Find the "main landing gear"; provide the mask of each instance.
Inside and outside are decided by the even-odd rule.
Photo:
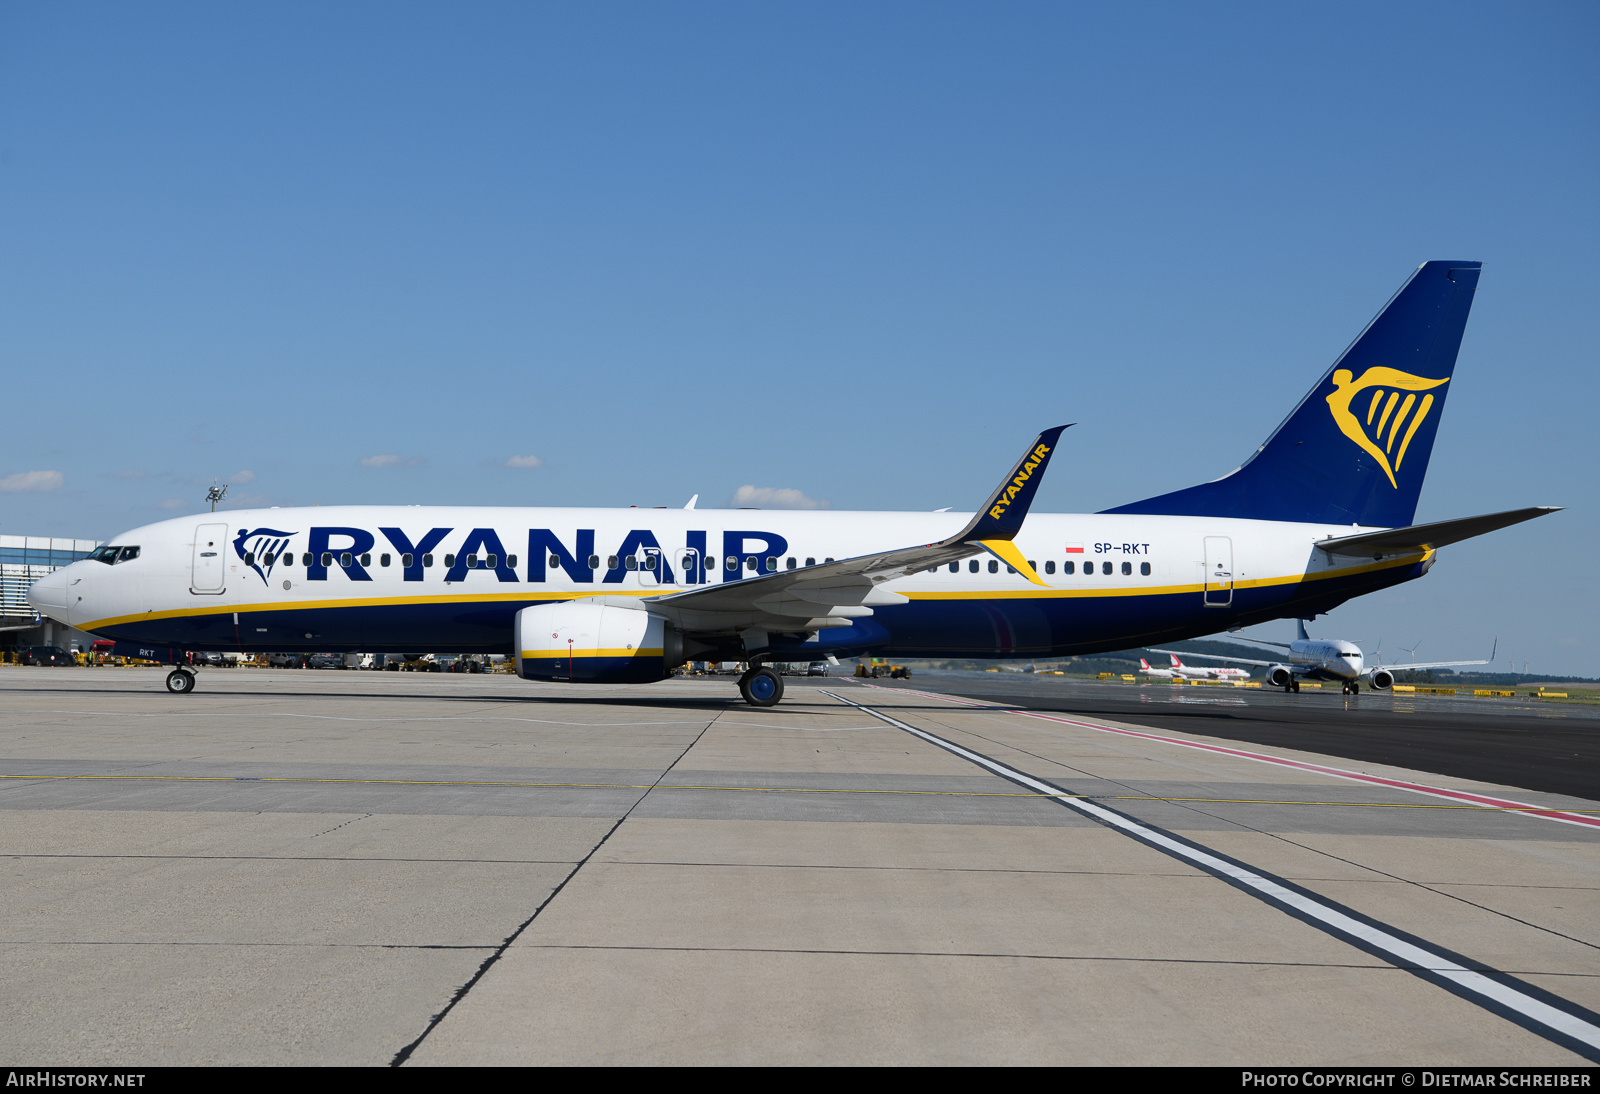
[[[1297,693],[1300,689],[1299,680],[1292,680],[1284,685],[1284,691],[1287,693]]]
[[[191,693],[196,683],[194,674],[180,668],[172,671],[166,679],[167,690],[171,693],[181,695]]]
[[[747,703],[760,707],[771,707],[781,700],[784,689],[782,678],[772,669],[765,667],[756,667],[746,672],[739,680],[740,693]]]

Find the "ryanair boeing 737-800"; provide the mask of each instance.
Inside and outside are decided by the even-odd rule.
[[[769,663],[867,654],[901,658],[1034,658],[1140,647],[1280,618],[1313,618],[1351,598],[1426,575],[1439,547],[1554,511],[1544,506],[1414,527],[1412,521],[1480,270],[1479,262],[1429,262],[1420,267],[1261,447],[1240,468],[1214,481],[1091,515],[1029,514],[1029,507],[1065,426],[1043,431],[977,513],[332,506],[228,512],[170,520],[133,530],[34,585],[29,600],[44,615],[117,642],[116,653],[178,663],[187,650],[508,653],[525,679],[602,683],[658,681],[688,659],[748,662],[740,692],[753,705],[777,703],[783,683]],[[195,676],[180,666],[166,678],[171,692],[190,692]]]

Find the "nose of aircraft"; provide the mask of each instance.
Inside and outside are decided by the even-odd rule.
[[[31,606],[41,614],[61,622],[66,622],[68,617],[67,588],[67,578],[65,569],[58,569],[37,580],[28,590],[27,598]]]

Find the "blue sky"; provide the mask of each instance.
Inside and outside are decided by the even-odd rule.
[[[746,486],[788,503],[905,510],[974,506],[1039,427],[1077,420],[1036,504],[1088,512],[1218,476],[1253,450],[1419,261],[1481,259],[1486,266],[1417,519],[1433,520],[1530,504],[1567,504],[1571,511],[1447,550],[1428,579],[1344,606],[1313,632],[1420,647],[1418,657],[1474,656],[1494,638],[1538,672],[1600,674],[1600,581],[1594,574],[1600,192],[1600,9],[1588,4],[1231,5],[899,4],[9,4],[0,12],[0,358],[12,391],[0,471],[0,532],[96,537],[198,509],[213,476],[241,503],[683,504],[726,504]]]

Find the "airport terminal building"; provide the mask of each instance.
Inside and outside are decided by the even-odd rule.
[[[0,650],[28,646],[57,646],[70,651],[75,643],[80,651],[87,651],[93,637],[60,623],[38,616],[28,602],[27,591],[35,581],[56,569],[86,557],[100,543],[92,540],[4,535],[0,539]]]

